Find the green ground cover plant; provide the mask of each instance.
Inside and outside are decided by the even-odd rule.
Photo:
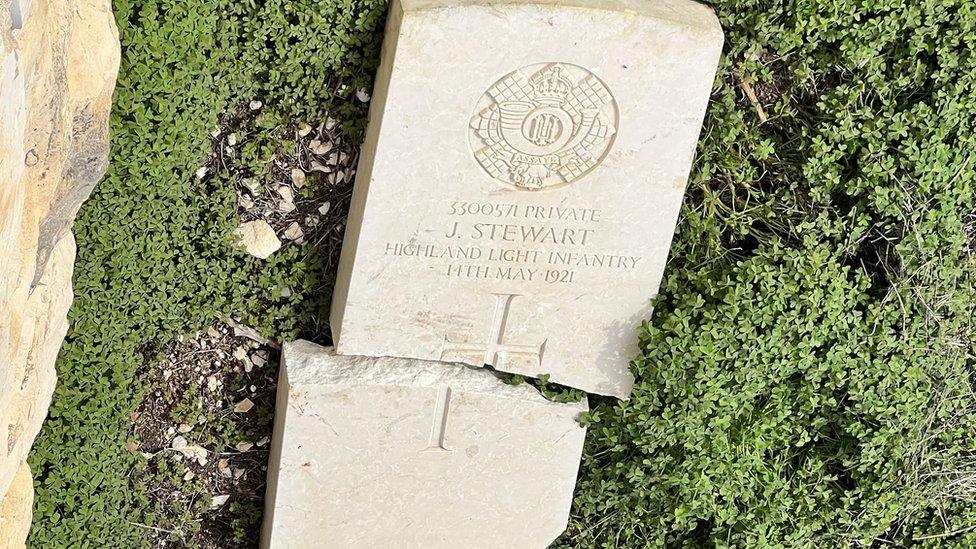
[[[973,159],[976,104],[976,7],[965,0],[719,0],[712,2],[726,32],[726,47],[654,317],[639,327],[641,352],[632,365],[638,381],[629,402],[591,397],[588,438],[569,528],[557,547],[971,547],[976,545],[976,408],[973,349],[976,213]],[[139,524],[164,520],[130,482],[141,458],[126,450],[129,416],[146,389],[133,381],[145,351],[234,313],[282,340],[299,333],[321,337],[328,299],[329,249],[293,245],[262,263],[234,249],[229,239],[236,222],[236,186],[242,173],[261,174],[298,124],[335,112],[351,136],[359,136],[365,122],[365,106],[354,98],[356,90],[370,88],[386,5],[381,1],[118,0],[113,3],[122,36],[123,60],[113,113],[111,166],[77,220],[78,255],[71,329],[58,363],[60,379],[48,420],[31,456],[38,491],[30,547],[137,547],[144,543]],[[194,175],[213,149],[209,134],[225,114],[256,98],[265,104],[237,166],[215,168],[201,180]],[[287,298],[273,289],[282,283],[294,290]]]
[[[602,401],[594,410],[571,527],[560,543],[566,547],[846,547],[891,546],[972,547],[976,542],[973,325],[974,237],[973,137],[976,10],[969,2],[832,1],[714,2],[727,31],[727,48],[655,315],[641,330],[641,355],[632,366],[639,379],[630,402]],[[748,100],[750,87],[759,105]]]
[[[322,2],[273,0],[262,2],[183,0],[139,1],[115,0],[113,4],[121,35],[123,59],[113,106],[110,169],[80,213],[75,228],[79,248],[74,280],[76,300],[70,312],[71,328],[58,364],[59,382],[48,419],[29,459],[36,478],[35,520],[29,540],[30,547],[139,547],[144,541],[139,525],[154,521],[152,510],[130,486],[130,475],[140,458],[126,450],[130,416],[144,389],[134,383],[144,347],[201,329],[215,318],[235,313],[279,336],[296,333],[320,314],[321,292],[308,292],[328,275],[321,272],[321,256],[310,246],[293,246],[262,263],[233,248],[229,234],[236,225],[236,183],[232,174],[221,169],[199,181],[194,174],[212,148],[209,136],[222,115],[255,98],[264,102],[268,120],[309,119],[331,107],[345,114],[351,133],[366,119],[364,105],[350,99],[358,87],[370,86],[386,4],[367,1]],[[275,152],[267,122],[250,139],[265,144],[265,156]],[[289,285],[293,293],[287,298],[269,299],[276,285]],[[256,153],[249,161],[251,171],[262,171],[268,158]]]

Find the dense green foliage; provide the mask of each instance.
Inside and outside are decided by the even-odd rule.
[[[845,547],[878,544],[972,547],[976,542],[976,402],[973,390],[974,238],[974,171],[971,159],[976,109],[976,8],[966,1],[731,1],[714,3],[727,33],[727,55],[714,94],[689,192],[654,318],[641,329],[642,356],[633,365],[639,381],[629,402],[604,402],[595,409],[571,528],[561,542],[569,547],[730,546]],[[751,84],[770,118],[764,124],[742,90],[741,81]]]
[[[973,127],[976,122],[976,9],[965,0],[725,0],[712,2],[726,30],[726,49],[656,312],[642,328],[634,396],[627,402],[591,398],[590,432],[570,528],[557,545],[568,547],[761,546],[838,547],[876,543],[976,546],[976,396],[973,391],[974,211]],[[114,4],[123,40],[123,63],[113,112],[111,168],[75,224],[79,250],[71,331],[59,363],[60,381],[48,421],[30,459],[39,485],[31,547],[135,547],[140,543],[138,524],[152,521],[126,478],[137,460],[124,449],[129,413],[140,395],[132,380],[144,345],[197,329],[216,316],[238,313],[283,337],[318,320],[322,260],[310,247],[292,247],[260,263],[232,249],[227,236],[234,225],[234,175],[225,171],[199,181],[192,174],[205,161],[218,115],[256,97],[267,105],[265,129],[316,118],[327,105],[339,109],[352,134],[361,129],[366,112],[348,97],[371,77],[385,4],[375,1],[117,0]],[[270,130],[253,136],[253,169],[280,145]],[[763,123],[743,90],[750,85],[770,120]],[[267,298],[279,282],[295,290],[290,298]]]

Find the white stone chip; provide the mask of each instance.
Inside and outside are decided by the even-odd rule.
[[[171,443],[171,448],[175,451],[192,460],[196,460],[201,465],[206,464],[208,451],[199,445],[190,445],[183,436],[176,436]]]
[[[563,2],[394,0],[346,230],[331,312],[333,336],[339,354],[400,357],[465,362],[529,376],[549,374],[552,381],[597,393],[628,397],[633,381],[628,364],[638,354],[638,325],[652,315],[651,299],[659,287],[723,44],[722,30],[711,8],[688,0],[567,0]],[[343,163],[333,152],[328,164]]]
[[[312,148],[314,153],[318,155],[323,155],[327,153],[332,149],[333,145],[331,142],[327,141],[322,143],[316,143]]]
[[[284,344],[268,478],[265,519],[261,548],[348,548],[457,549],[544,548],[562,532],[567,522],[585,434],[578,422],[578,415],[587,409],[586,403],[556,403],[548,401],[529,385],[508,386],[487,370],[456,364],[401,359],[337,356],[329,349],[304,341]]]
[[[235,231],[238,242],[250,255],[263,259],[267,258],[281,247],[281,243],[277,237],[274,230],[266,221],[260,220],[253,221],[241,224]]]
[[[253,408],[254,404],[249,398],[245,398],[239,402],[234,406],[234,412],[239,413],[245,413],[249,411]]]
[[[304,235],[303,231],[300,226],[297,222],[293,222],[284,232],[284,237],[289,240],[296,240],[300,238]]]
[[[277,191],[282,200],[286,202],[294,202],[294,196],[293,191],[290,186],[284,185],[279,186]]]

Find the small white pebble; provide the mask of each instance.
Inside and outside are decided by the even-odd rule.
[[[279,195],[284,201],[290,203],[294,202],[294,195],[290,186],[283,185],[278,187],[277,191]]]
[[[246,398],[234,405],[234,412],[239,413],[245,413],[249,411],[253,408],[254,404],[250,399]]]
[[[329,152],[333,148],[333,144],[327,141],[327,142],[316,144],[312,149],[312,153],[319,155],[323,155]]]
[[[285,230],[284,235],[286,239],[292,240],[296,240],[300,238],[304,235],[303,231],[300,226],[297,222],[294,222]]]
[[[306,180],[306,176],[304,171],[299,168],[293,168],[290,174],[292,182],[297,188],[302,188],[305,184]]]

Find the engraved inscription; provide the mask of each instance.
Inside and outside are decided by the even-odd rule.
[[[476,160],[486,173],[496,180],[519,189],[537,190],[571,183],[589,172],[600,163],[609,151],[616,133],[619,109],[608,87],[587,69],[568,63],[543,63],[524,67],[507,75],[493,85],[482,97],[470,122],[469,140]]]
[[[449,411],[452,391],[450,387],[439,387],[435,398],[432,424],[428,446],[425,450],[427,452],[452,452],[445,445]]]
[[[636,271],[642,265],[643,257],[613,250],[600,249],[594,242],[603,231],[604,212],[597,208],[566,205],[552,206],[530,205],[483,199],[479,201],[450,200],[438,221],[441,225],[425,229],[427,238],[384,242],[384,255],[427,263],[451,279],[543,283],[551,285],[582,283],[610,274],[615,276]]]
[[[535,358],[540,364],[545,350],[546,340],[537,345],[505,343],[504,338],[512,302],[519,295],[511,294],[495,293],[496,302],[487,341],[483,343],[475,342],[455,342],[446,337],[441,351],[441,360],[448,360],[452,357],[475,355],[483,356],[483,363],[502,368],[512,356]]]

